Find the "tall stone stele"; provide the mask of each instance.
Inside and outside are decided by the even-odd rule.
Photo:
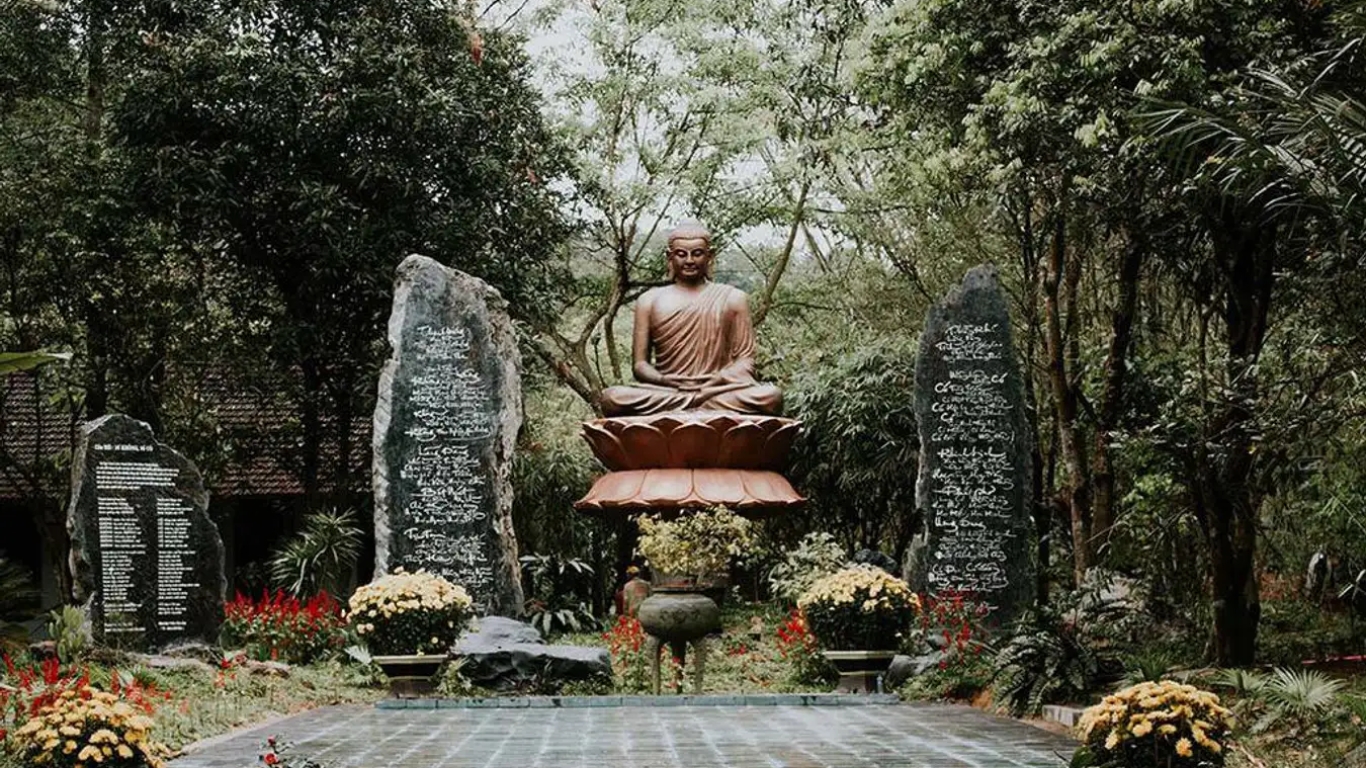
[[[66,523],[72,543],[70,561],[77,598],[90,603],[94,636],[99,642],[125,648],[152,649],[188,639],[216,643],[225,599],[224,548],[218,529],[208,515],[208,496],[200,473],[190,460],[157,440],[148,424],[117,413],[83,424],[72,465],[72,492]]]
[[[929,311],[920,341],[915,374],[915,407],[921,442],[917,503],[923,522],[912,556],[912,581],[916,590],[929,594],[962,593],[991,605],[991,622],[1000,625],[1010,622],[1033,603],[1036,588],[1032,501],[1032,433],[1025,405],[1023,383],[1011,334],[1007,302],[994,267],[982,265],[969,270],[962,283]]]
[[[375,497],[376,577],[398,568],[435,572],[468,589],[480,613],[515,616],[523,609],[519,561],[511,514],[512,498],[511,472],[515,442],[522,420],[518,346],[503,297],[485,282],[420,255],[411,255],[399,265],[388,333],[391,354],[381,373],[374,422],[373,482]]]

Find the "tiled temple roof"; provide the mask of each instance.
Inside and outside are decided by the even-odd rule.
[[[209,422],[230,447],[227,460],[216,467],[203,466],[215,497],[272,496],[303,495],[297,430],[290,427],[299,420],[295,406],[286,399],[269,393],[233,385],[226,378],[207,373],[199,383],[199,395]],[[40,391],[41,378],[30,373],[0,378],[0,499],[30,498],[42,490],[26,475],[34,465],[60,458],[73,448],[80,421],[64,403],[49,403],[49,393]],[[371,461],[371,421],[368,412],[353,419],[350,477],[368,477]],[[331,486],[337,446],[326,440],[321,450],[321,488],[325,493]]]

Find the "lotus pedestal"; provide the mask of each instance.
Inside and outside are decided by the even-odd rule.
[[[578,511],[603,516],[627,515],[642,512],[669,512],[722,505],[748,517],[761,517],[797,508],[806,503],[781,473],[790,448],[799,431],[801,422],[780,417],[702,411],[600,419],[584,423],[583,434],[595,454],[609,469],[575,505]]]

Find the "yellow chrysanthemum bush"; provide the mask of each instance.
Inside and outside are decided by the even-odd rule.
[[[638,545],[638,552],[649,561],[657,580],[661,577],[703,582],[725,575],[731,559],[743,556],[753,548],[753,523],[722,506],[687,512],[671,520],[657,515],[643,515],[636,518],[641,533]]]
[[[1108,696],[1100,703],[1086,710],[1078,725],[1083,744],[1073,765],[1103,768],[1205,768],[1224,765],[1225,740],[1234,723],[1232,713],[1220,704],[1218,696],[1190,685],[1169,681],[1140,683]]]
[[[170,750],[150,738],[153,722],[151,718],[114,694],[84,686],[78,689],[64,691],[49,704],[40,708],[34,716],[12,733],[6,743],[12,754],[24,765],[78,768],[161,768]]]
[[[358,588],[350,597],[348,619],[371,652],[379,655],[444,654],[453,644],[471,615],[472,599],[464,588],[436,575],[420,570],[411,574],[398,568],[395,573],[384,576]]]
[[[859,563],[818,579],[799,599],[798,604],[811,631],[826,650],[895,650],[909,630],[921,607],[920,600],[905,581],[871,565]]]

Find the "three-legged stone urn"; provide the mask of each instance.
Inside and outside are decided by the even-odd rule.
[[[665,645],[682,666],[686,661],[687,644],[692,643],[696,654],[694,681],[694,693],[702,692],[708,646],[707,636],[721,631],[721,612],[715,601],[703,594],[686,587],[664,584],[656,587],[653,593],[640,604],[637,616],[648,637],[646,648],[651,660],[653,694],[661,694],[661,666],[660,655]]]

